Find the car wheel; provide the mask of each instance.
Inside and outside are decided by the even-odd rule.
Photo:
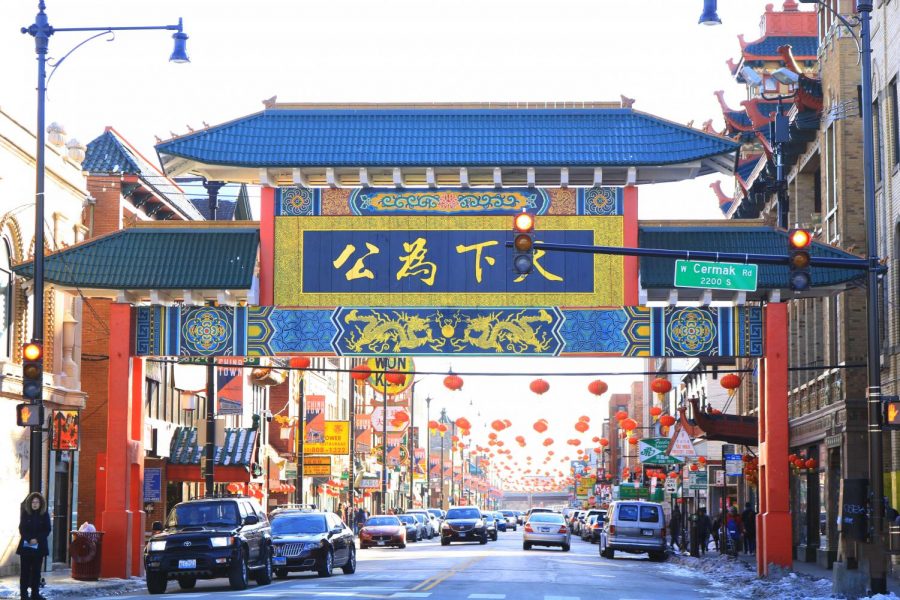
[[[343,565],[342,570],[344,574],[351,574],[355,573],[357,561],[355,548],[351,547],[349,551],[349,555],[347,560],[345,564]]]
[[[605,558],[610,559],[614,559],[615,555],[615,551],[614,550],[607,547],[602,551],[599,553]]]
[[[269,547],[265,549],[266,556],[263,567],[256,572],[255,579],[258,585],[270,585],[273,579],[273,555],[272,548]]]
[[[441,540],[441,545],[444,546],[449,546],[450,544],[450,540],[442,537]]]
[[[566,544],[562,545],[562,550],[563,552],[567,552],[570,551],[570,546],[569,544]]]
[[[488,535],[484,535],[480,540],[480,544],[484,545],[488,543]]]
[[[319,577],[330,577],[332,574],[334,564],[333,553],[330,549],[326,551],[320,562],[320,564],[317,569],[317,573]]]
[[[663,552],[649,552],[649,559],[654,562],[662,562],[666,560],[667,556],[666,552],[662,551]]]
[[[400,549],[405,549],[406,547],[406,543],[402,543],[398,545],[399,550]]]
[[[181,589],[186,590],[195,588],[197,580],[196,577],[190,576],[187,576],[178,578],[178,583]]]
[[[527,542],[523,542],[523,550],[528,551],[529,549],[530,551],[532,547],[531,543]]]
[[[493,534],[491,538],[493,542],[498,540],[498,534],[496,533],[494,534]]]
[[[279,579],[285,579],[288,577],[288,573],[287,569],[280,568],[276,569],[275,569],[274,573],[276,578]]]
[[[154,572],[150,573],[147,573],[146,578],[147,589],[150,594],[161,594],[165,593],[167,586],[167,578],[165,573]]]
[[[238,551],[238,557],[232,564],[229,574],[229,581],[230,585],[233,590],[243,590],[247,588],[249,581],[248,567],[245,552],[243,549]]]

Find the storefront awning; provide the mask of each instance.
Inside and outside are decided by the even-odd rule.
[[[204,481],[204,479],[199,465],[187,464],[168,464],[166,471],[166,476],[168,481],[180,482],[199,482]],[[213,473],[215,483],[229,483],[233,482],[242,483],[249,483],[251,479],[250,471],[247,467],[234,465],[226,466],[215,465]]]

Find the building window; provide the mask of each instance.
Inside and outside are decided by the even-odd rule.
[[[875,157],[874,174],[876,186],[881,183],[883,176],[883,167],[884,163],[883,158],[884,151],[882,145],[881,122],[880,106],[877,100],[873,104],[872,110],[873,120],[874,142],[874,151]]]
[[[889,85],[890,119],[889,124],[890,128],[889,135],[889,140],[892,151],[892,164],[895,169],[900,165],[900,115],[897,114],[900,109],[900,100],[898,100],[897,78],[895,77]]]
[[[11,354],[12,297],[12,286],[11,253],[10,245],[6,239],[0,239],[0,358],[8,358]]]
[[[825,240],[829,243],[839,243],[839,236],[837,212],[838,200],[837,156],[836,131],[833,124],[827,128],[824,136],[825,144],[825,151],[826,169],[824,181],[825,213],[823,217],[823,230],[825,234]]]

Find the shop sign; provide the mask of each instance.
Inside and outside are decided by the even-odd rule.
[[[332,468],[331,463],[331,456],[303,456],[303,469],[305,477],[323,476],[327,477],[331,475]]]
[[[161,502],[161,485],[162,481],[160,468],[144,468],[143,493],[143,498],[144,502]]]
[[[305,443],[303,449],[304,454],[349,455],[349,445],[350,425],[349,421],[324,421],[324,436],[321,442],[313,443]]]

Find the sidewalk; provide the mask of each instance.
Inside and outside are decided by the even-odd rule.
[[[711,580],[713,586],[728,591],[731,598],[749,598],[758,599],[769,598],[782,600],[823,599],[831,598],[832,580],[832,571],[822,568],[817,563],[794,562],[790,571],[774,567],[766,578],[759,578],[757,574],[756,555],[741,554],[736,558],[722,555],[713,550],[697,559],[687,554],[671,555],[670,562],[674,570],[685,569],[695,573],[699,572]],[[881,599],[900,599],[900,580],[893,576],[888,576],[888,594],[872,596]]]
[[[143,578],[135,577],[128,579],[101,579],[97,581],[79,581],[71,578],[71,570],[60,565],[51,572],[41,573],[47,583],[41,590],[41,595],[50,600],[54,599],[119,595],[135,591],[146,591],[145,583]],[[19,599],[19,575],[0,577],[0,599]]]

